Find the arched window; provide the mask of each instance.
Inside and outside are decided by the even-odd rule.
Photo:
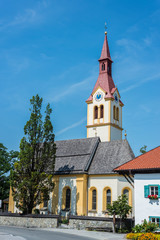
[[[104,113],[104,109],[102,104],[100,107],[100,118],[103,118]]]
[[[107,71],[110,76],[111,76],[111,63],[109,61],[108,64]]]
[[[105,65],[103,61],[102,66],[102,71],[106,70],[105,69]]]
[[[108,208],[108,206],[112,204],[112,191],[110,187],[105,187],[103,190],[103,195],[102,210],[105,212]]]
[[[96,202],[97,198],[96,200],[97,196],[95,188],[92,192],[92,210],[96,210]]]
[[[119,121],[119,108],[117,106],[116,113],[116,120]]]
[[[107,189],[106,194],[106,209],[108,209],[108,206],[111,205],[111,190],[109,189]]]
[[[94,108],[94,119],[98,119],[98,107],[96,105]]]
[[[71,191],[68,187],[66,190],[66,202],[65,207],[66,209],[70,209],[70,205],[71,195]]]
[[[125,194],[127,196],[128,200],[128,203],[131,207],[132,205],[132,192],[130,188],[126,187],[122,190],[122,194]]]
[[[114,105],[113,110],[113,119],[117,120],[116,119],[116,107]]]

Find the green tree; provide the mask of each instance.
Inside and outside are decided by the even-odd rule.
[[[147,150],[147,146],[145,144],[144,146],[140,148],[140,153],[143,154],[147,152],[146,148]]]
[[[6,198],[9,196],[9,190],[10,186],[9,177],[9,172],[13,167],[14,162],[16,161],[18,156],[18,152],[16,151],[7,151],[7,149],[1,142],[0,144],[0,199],[4,200]]]
[[[116,215],[119,216],[120,220],[120,230],[122,226],[122,220],[123,220],[127,217],[127,213],[128,214],[131,212],[132,208],[128,203],[128,198],[125,194],[121,194],[123,195],[119,196],[117,201],[113,201],[113,204],[109,206],[108,207],[108,211],[109,215],[112,215],[113,217],[113,230],[115,233],[115,217]]]
[[[14,170],[11,174],[11,185],[13,193],[13,198],[16,202],[16,206],[25,214],[31,214],[33,209],[34,208],[45,200],[49,200],[49,194],[52,190],[54,186],[53,181],[53,177],[55,161],[56,146],[54,142],[53,126],[50,119],[50,115],[52,111],[49,104],[47,106],[45,112],[45,118],[43,119],[41,114],[42,104],[42,99],[37,95],[32,97],[30,101],[31,107],[30,109],[31,113],[30,118],[24,127],[24,131],[25,137],[23,137],[20,144],[20,148],[19,161],[14,164]]]

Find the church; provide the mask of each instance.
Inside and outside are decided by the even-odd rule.
[[[66,214],[77,215],[107,217],[108,213],[107,209],[110,204],[117,199],[119,195],[124,194],[128,195],[128,203],[132,206],[134,212],[133,195],[133,187],[127,176],[118,174],[113,171],[113,169],[131,160],[135,157],[127,139],[122,139],[122,113],[123,103],[118,89],[115,85],[112,76],[112,66],[113,62],[111,58],[107,37],[107,32],[105,32],[105,36],[101,54],[99,61],[99,75],[92,92],[86,101],[87,105],[87,138],[56,141],[56,148],[57,146],[54,179],[55,186],[53,191],[50,195],[50,201],[42,203],[39,207],[40,211],[44,213],[61,214],[65,216]],[[10,191],[9,204],[9,212],[19,212],[15,205],[11,192]]]

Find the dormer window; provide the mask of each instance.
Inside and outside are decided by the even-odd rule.
[[[102,71],[106,70],[105,69],[105,65],[103,61],[102,66]]]

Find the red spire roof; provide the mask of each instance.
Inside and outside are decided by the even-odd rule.
[[[89,102],[93,100],[93,95],[94,93],[97,89],[99,87],[104,90],[105,94],[105,99],[109,98],[113,98],[114,99],[113,95],[116,89],[114,82],[112,78],[112,75],[108,73],[107,66],[105,70],[106,71],[101,71],[101,66],[102,62],[109,62],[110,64],[110,68],[113,61],[112,60],[110,54],[107,37],[107,34],[105,34],[105,37],[102,50],[100,59],[98,60],[100,65],[100,69],[98,78],[93,90],[90,96],[86,101],[87,102]],[[122,101],[121,103],[123,104]]]
[[[107,35],[106,33],[105,36],[105,37],[102,50],[100,59],[98,60],[110,59],[112,62],[111,58],[108,44]]]
[[[132,160],[127,163],[124,164],[120,166],[113,170],[116,171],[120,172],[123,171],[129,171],[136,170],[138,173],[138,170],[160,169],[160,146],[156,148],[151,150],[148,152],[139,156]]]

